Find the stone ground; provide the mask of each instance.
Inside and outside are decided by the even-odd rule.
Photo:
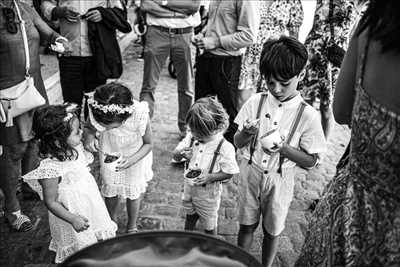
[[[176,125],[177,105],[176,81],[170,78],[165,69],[162,74],[156,94],[157,106],[152,124],[154,145],[154,179],[150,182],[141,206],[139,225],[140,230],[163,229],[168,230],[183,229],[184,218],[181,206],[182,174],[182,168],[170,164],[171,152],[178,142],[178,129]],[[310,214],[308,208],[313,199],[319,198],[324,187],[335,173],[335,165],[343,152],[349,138],[349,130],[338,125],[329,143],[328,153],[319,167],[309,172],[299,169],[296,181],[294,198],[287,219],[286,228],[280,238],[279,251],[276,258],[275,266],[292,266],[301,248],[307,226],[307,219]],[[0,266],[50,266],[54,255],[47,249],[50,238],[47,220],[47,212],[42,202],[23,201],[23,210],[35,221],[35,229],[27,233],[10,232],[9,227],[2,219],[0,223]],[[223,198],[220,211],[218,233],[223,239],[236,244],[238,227],[236,219],[237,201],[237,188],[234,180],[225,184]],[[132,43],[124,54],[125,66],[124,73],[120,80],[130,88],[137,98],[141,84],[143,63],[137,60],[140,48]],[[260,258],[262,234],[258,228],[251,252],[255,257]],[[120,229],[123,230],[126,217],[123,204],[121,203],[121,210],[118,222]]]

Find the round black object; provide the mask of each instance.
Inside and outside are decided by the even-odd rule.
[[[59,267],[74,267],[78,266],[83,267],[119,267],[150,266],[177,266],[181,267],[185,266],[196,267],[194,266],[215,267],[230,266],[263,267],[252,255],[240,248],[232,244],[212,236],[196,232],[176,231],[146,231],[117,237],[94,244],[81,250],[67,258]]]

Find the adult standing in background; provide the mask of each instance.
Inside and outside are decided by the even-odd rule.
[[[328,185],[311,218],[302,252],[295,266],[321,267],[338,266],[354,267],[375,266],[399,266],[400,258],[400,92],[400,78],[399,74],[400,62],[400,19],[398,15],[400,4],[399,0],[371,0],[368,8],[349,44],[349,48],[343,62],[337,84],[333,105],[334,117],[338,123],[348,125],[352,128],[349,159]]]
[[[44,98],[47,99],[46,93],[40,70],[39,45],[48,45],[56,41],[64,43],[64,48],[68,48],[68,44],[64,40],[58,39],[59,35],[48,26],[31,6],[18,0],[2,0],[0,3],[0,60],[1,64],[0,73],[0,90],[8,88],[16,85],[25,79],[26,67],[26,61],[24,44],[20,25],[20,20],[15,5],[17,4],[21,13],[22,18],[25,22],[26,34],[27,34],[30,64],[29,73],[34,80],[35,87]],[[21,212],[21,207],[16,195],[18,180],[21,176],[35,168],[38,163],[38,153],[37,144],[33,141],[32,128],[32,123],[33,109],[13,119],[13,126],[7,128],[5,123],[0,123],[0,187],[4,194],[5,198],[5,210],[7,221],[14,230],[21,231],[28,231],[32,228],[32,224],[29,218]]]
[[[116,7],[122,9],[124,8],[120,0],[43,0],[42,5],[43,14],[49,20],[58,21],[61,35],[67,37],[71,43],[72,47],[72,53],[68,56],[60,56],[59,61],[60,79],[63,97],[65,102],[75,103],[81,105],[84,93],[91,92],[98,86],[106,83],[106,79],[97,77],[97,70],[95,58],[91,50],[88,38],[88,20],[97,23],[103,20],[99,10],[87,10],[98,7]]]
[[[263,44],[269,39],[274,38],[278,38],[282,35],[289,35],[297,39],[299,33],[299,29],[302,24],[304,15],[302,5],[300,0],[275,0],[271,1],[260,1],[260,26],[256,42],[247,49],[243,57],[239,82],[239,107],[254,93],[262,90],[262,77],[260,77],[259,68],[260,55],[262,50]]]
[[[230,1],[218,0],[211,0],[209,7],[209,13],[208,21],[205,32],[200,34],[195,37],[194,42],[198,48],[205,52],[198,57],[196,65],[195,94],[195,100],[210,95],[216,95],[227,111],[230,117],[230,125],[224,136],[228,141],[233,143],[233,137],[236,131],[236,127],[233,121],[237,114],[239,109],[238,101],[239,96],[238,87],[242,58],[245,48],[253,44],[256,40],[258,32],[260,19],[259,1],[235,0]]]
[[[320,100],[319,108],[321,113],[321,121],[325,135],[328,138],[334,124],[332,107],[332,103],[335,85],[340,68],[340,63],[347,48],[351,30],[357,19],[358,14],[354,0],[317,0],[313,26],[307,37],[305,42],[309,55],[309,61],[306,67],[306,75],[302,84],[303,87],[301,91],[304,99],[314,106],[316,99]]]
[[[186,128],[185,121],[186,115],[193,101],[193,66],[191,58],[191,39],[193,35],[193,28],[200,24],[200,16],[198,11],[200,6],[200,0],[141,0],[141,11],[146,12],[147,32],[145,36],[146,39],[144,51],[144,70],[142,87],[140,95],[140,100],[148,101],[150,110],[150,117],[154,115],[155,91],[160,75],[162,69],[165,64],[167,57],[170,56],[175,68],[177,76],[178,96],[178,125],[181,137],[186,136]]]

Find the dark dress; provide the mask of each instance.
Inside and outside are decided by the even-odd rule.
[[[356,89],[356,97],[353,110],[351,144],[349,162],[344,168],[338,170],[337,176],[331,181],[316,208],[311,220],[309,229],[302,252],[295,266],[301,267],[324,266],[400,266],[400,114],[396,114],[374,100],[362,86],[362,78],[358,78]],[[361,58],[362,62],[359,73],[363,73],[365,53]]]

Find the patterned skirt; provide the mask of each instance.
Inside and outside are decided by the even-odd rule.
[[[363,266],[400,266],[400,196],[394,196],[383,190],[370,191],[365,181],[370,180],[368,174],[359,172],[356,165],[340,170],[338,174],[329,184],[312,217],[302,252],[295,265],[299,267],[326,266]]]

